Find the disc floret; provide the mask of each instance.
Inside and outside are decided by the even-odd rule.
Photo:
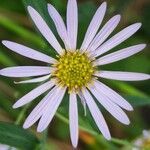
[[[68,87],[69,91],[75,90],[76,92],[84,86],[88,86],[86,85],[90,82],[95,71],[95,69],[93,66],[92,60],[88,57],[86,53],[81,54],[78,50],[74,52],[67,52],[63,55],[59,57],[58,62],[56,65],[56,70],[54,73],[54,75],[57,79],[60,84]]]

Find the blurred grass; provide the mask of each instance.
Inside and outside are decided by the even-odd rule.
[[[108,0],[108,13],[104,22],[105,22],[112,16],[117,13],[121,13],[122,17],[122,21],[117,30],[118,31],[122,28],[132,23],[142,21],[143,25],[142,29],[132,37],[114,50],[131,45],[144,42],[148,43],[147,48],[141,53],[136,55],[131,58],[122,61],[118,63],[115,63],[105,67],[106,69],[115,70],[123,70],[136,71],[141,72],[150,73],[150,53],[149,49],[150,25],[150,1],[146,0],[140,1],[142,0]],[[54,54],[47,45],[47,43],[36,33],[26,12],[23,3],[19,0],[12,1],[8,0],[0,0],[0,40],[7,39],[23,43],[46,53],[54,55]],[[144,119],[140,116],[138,116],[145,107],[144,106],[149,104],[150,99],[149,98],[150,93],[149,88],[149,82],[144,82],[136,83],[138,82],[133,83],[134,87],[129,83],[111,81],[107,83],[112,87],[125,95],[129,96],[132,103],[138,106],[143,106],[135,109],[138,113],[131,114],[132,119],[133,125],[135,118]],[[86,124],[84,119],[81,123],[82,124],[81,128],[82,132],[85,131],[90,133],[89,137],[94,138],[95,142],[91,144],[87,142],[86,138],[89,136],[80,135],[80,142],[79,149],[100,150],[120,150],[120,146],[123,147],[122,145],[132,145],[132,143],[124,141],[117,141],[113,138],[112,142],[108,142],[98,135],[93,129],[89,130],[87,127],[87,122]],[[0,93],[0,109],[5,110],[15,121],[20,111],[11,109],[12,102],[14,101],[10,99],[15,99],[28,91],[30,89],[34,86],[29,87],[24,85],[14,85],[12,79],[5,79],[1,77],[3,83],[2,85],[0,81],[0,88],[3,91],[7,91],[7,86],[14,89],[12,91],[18,91],[17,94],[13,94],[11,95],[11,92]],[[81,43],[90,20],[98,6],[102,1],[84,0],[79,1],[79,21],[80,25],[79,34],[79,45]],[[20,65],[20,60],[19,62],[18,56],[8,50],[1,45],[0,46],[0,64],[1,68],[8,66]],[[66,145],[69,144],[68,140],[64,140],[68,137],[68,131],[66,127],[65,132],[60,133],[62,129],[61,125],[54,125],[58,123],[57,119],[52,124],[51,130],[54,130],[53,137],[62,142],[58,147],[53,149],[63,149],[67,150],[72,149]],[[120,138],[120,134],[124,134],[124,131],[128,129],[125,139],[132,141],[131,135],[134,139],[141,130],[147,127],[150,128],[150,122],[149,124],[144,120],[142,120],[146,123],[138,124],[137,128],[131,127],[120,127],[120,133],[116,136]],[[65,19],[66,0],[50,0],[49,2],[55,5],[58,10],[59,10]],[[68,124],[68,119],[58,112],[56,115],[58,119]],[[47,22],[58,38],[53,22],[52,21]],[[41,14],[42,12],[45,18],[46,10],[39,8]],[[37,6],[37,0],[32,0],[35,6]],[[25,62],[26,63],[35,64],[34,61]],[[48,134],[48,140],[52,137]],[[109,122],[112,122],[111,119],[107,118]],[[120,143],[119,146],[113,143]],[[112,132],[116,128],[111,128]],[[47,20],[51,17],[46,16]],[[21,60],[22,60],[22,56],[19,56]],[[56,145],[56,141],[52,144]],[[43,3],[40,4],[44,7]],[[23,61],[22,64],[26,65]],[[10,95],[13,96],[9,99]],[[150,113],[150,110],[149,106],[148,109]],[[4,87],[3,84],[7,84]],[[148,114],[144,114],[148,116],[149,118]],[[59,131],[59,134],[56,132]],[[51,148],[47,148],[48,150]]]

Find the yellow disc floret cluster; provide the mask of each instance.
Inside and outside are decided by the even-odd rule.
[[[53,75],[53,76],[57,78],[57,80],[61,85],[66,86],[67,86],[69,91],[73,91],[73,90],[77,91],[81,89],[84,85],[85,86],[91,81],[93,73],[94,73],[95,69],[93,66],[92,62],[86,54],[82,54],[77,50],[74,52],[67,52],[58,59],[58,63],[55,65],[56,69]]]

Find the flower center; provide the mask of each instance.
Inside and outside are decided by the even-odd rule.
[[[61,84],[68,87],[69,92],[73,90],[77,91],[81,89],[84,86],[88,86],[86,85],[90,82],[95,71],[95,68],[93,67],[92,60],[90,60],[88,56],[84,53],[85,54],[81,54],[77,49],[75,52],[66,52],[63,56],[59,57],[58,62],[55,66],[56,66],[56,71],[54,72],[54,76],[57,77],[57,81]]]

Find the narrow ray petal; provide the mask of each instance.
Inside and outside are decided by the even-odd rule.
[[[56,9],[50,4],[48,4],[48,11],[55,24],[57,31],[59,35],[63,41],[65,45],[66,49],[70,49],[70,44],[68,39],[67,30],[64,22],[62,18]]]
[[[22,84],[31,83],[35,83],[42,82],[50,78],[50,75],[46,75],[46,76],[41,77],[28,80],[17,82],[16,81],[13,83],[18,84]]]
[[[107,4],[105,1],[98,9],[95,14],[89,26],[85,35],[85,36],[84,40],[80,49],[82,50],[80,51],[85,51],[88,47],[91,42],[95,36],[102,22],[106,11]]]
[[[128,72],[112,71],[101,71],[99,72],[98,73],[97,71],[96,76],[108,79],[118,80],[125,81],[137,81],[146,80],[150,79],[150,75],[149,74],[139,73]]]
[[[95,80],[94,84],[97,89],[98,90],[104,94],[106,96],[113,102],[117,104],[119,106],[126,110],[131,111],[133,111],[133,107],[128,103],[130,102],[128,102],[121,96],[116,92],[104,84],[100,82],[97,80]]]
[[[35,9],[30,6],[28,6],[28,11],[32,19],[39,30],[46,39],[51,45],[58,53],[58,54],[62,54],[63,52],[62,48],[58,42],[56,38],[46,23],[40,15]]]
[[[111,139],[111,137],[108,127],[104,118],[101,112],[96,104],[93,99],[90,93],[89,93],[87,89],[83,89],[83,94],[87,102],[87,104],[89,108],[91,114],[93,118],[99,129],[102,133],[105,138],[109,140]]]
[[[57,61],[53,58],[44,54],[33,49],[29,48],[25,46],[14,42],[8,41],[2,41],[3,45],[4,45],[9,49],[23,56],[36,60],[52,64],[56,62]]]
[[[78,130],[78,111],[77,102],[77,98],[75,93],[72,93],[70,94],[69,105],[70,103],[69,108],[69,120],[70,124],[69,122],[70,128],[70,132],[72,144],[74,148],[76,148],[78,144],[79,131]]]
[[[95,55],[98,56],[104,54],[106,52],[107,52],[121,43],[126,40],[130,37],[136,32],[138,31],[141,26],[141,23],[136,23],[134,24],[129,26],[124,29],[115,35],[103,44],[96,50],[95,51]]]
[[[33,110],[30,114],[25,121],[24,125],[22,126],[26,129],[32,126],[43,114],[45,110],[45,109],[47,106],[49,102],[49,100],[52,96],[53,97],[57,90],[57,87],[55,87],[40,101],[39,103]]]
[[[63,98],[66,91],[66,88],[59,88],[57,91],[56,95],[55,95],[49,99],[49,102],[46,108],[45,107],[45,111],[40,120],[38,126],[37,131],[40,132],[44,131],[47,127],[53,118]]]
[[[90,88],[89,89],[99,102],[107,111],[119,121],[124,124],[129,125],[130,123],[130,122],[127,116],[121,108],[117,105],[111,101],[102,93],[98,92],[94,86]]]
[[[146,44],[141,44],[133,46],[132,46],[118,51],[107,55],[100,58],[96,60],[96,65],[104,65],[119,61],[120,60],[124,59],[133,55],[139,52],[145,48],[146,46]]]
[[[76,0],[68,0],[67,11],[67,31],[69,40],[71,45],[69,46],[71,46],[71,50],[75,50],[76,49],[77,41],[78,24],[78,11],[77,4]]]
[[[117,16],[112,17],[104,26],[99,32],[93,40],[88,48],[88,51],[93,51],[97,49],[109,36],[114,30],[116,28],[120,21],[121,17],[120,15],[115,15]]]
[[[0,70],[0,75],[1,75],[9,77],[27,77],[38,76],[43,75],[50,74],[52,69],[51,67],[35,66],[19,66],[15,67],[11,67],[5,68]]]
[[[50,89],[54,86],[54,82],[53,81],[49,81],[39,86],[31,91],[16,102],[13,106],[13,108],[17,108],[22,106],[32,101],[39,96]]]

